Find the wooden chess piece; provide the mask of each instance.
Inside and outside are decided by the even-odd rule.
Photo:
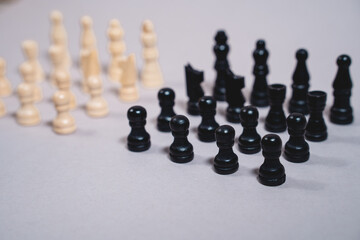
[[[157,37],[154,31],[154,26],[150,20],[145,20],[143,23],[142,30],[141,39],[143,46],[143,52],[144,64],[141,75],[142,83],[145,87],[152,88],[159,87],[163,85],[163,79],[159,63],[158,62],[159,53],[156,45]]]
[[[51,45],[49,49],[49,53],[53,68],[51,73],[50,76],[51,83],[54,85],[56,85],[55,76],[57,71],[68,71],[67,67],[64,64],[63,58],[63,54],[60,46],[56,45]]]
[[[12,88],[10,83],[6,76],[6,63],[4,59],[2,58],[0,58],[0,97],[4,97],[9,96],[12,92]]]
[[[69,113],[70,109],[70,97],[67,92],[61,91],[59,91],[54,94],[53,99],[57,113],[57,115],[55,119],[54,119],[52,123],[53,127],[53,131],[58,134],[63,134],[61,135],[69,134],[75,132],[76,128],[76,125],[75,120],[71,114]]]
[[[89,89],[91,98],[89,102],[86,105],[86,111],[89,116],[94,117],[105,117],[109,112],[108,105],[106,101],[102,96],[102,82],[100,78],[96,76],[90,76],[87,82]]]
[[[66,71],[57,71],[55,74],[54,78],[57,86],[59,90],[67,93],[70,99],[70,103],[69,101],[71,111],[72,110],[75,109],[77,104],[76,98],[72,91],[70,89],[71,85],[70,74]]]
[[[135,54],[130,54],[126,59],[122,59],[120,62],[121,68],[123,69],[123,73],[121,79],[121,86],[119,90],[119,98],[124,101],[130,102],[132,101],[136,101],[139,97],[138,89],[136,84],[137,80],[137,72],[135,58]]]
[[[4,116],[6,113],[6,108],[4,103],[0,97],[0,118]]]
[[[38,60],[38,46],[36,42],[32,40],[25,40],[27,41],[23,41],[22,46],[23,51],[27,61],[30,63],[33,69],[34,73],[34,77],[36,82],[40,82],[44,80],[45,76],[43,69],[40,64]]]
[[[17,92],[21,105],[21,107],[17,110],[16,115],[16,119],[19,124],[25,126],[33,126],[39,124],[41,120],[39,111],[34,104],[34,86],[33,84],[25,83],[21,83],[18,87]]]
[[[33,86],[33,88],[34,94],[33,92],[34,101],[37,102],[41,101],[43,97],[42,90],[37,84],[34,75],[34,70],[32,66],[29,62],[25,62],[20,65],[20,72],[23,79],[25,83],[27,83]]]

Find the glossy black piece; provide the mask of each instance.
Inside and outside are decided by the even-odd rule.
[[[150,140],[150,136],[146,130],[145,129],[146,120],[147,114],[146,109],[141,106],[134,106],[128,109],[127,115],[129,122],[130,127],[131,125],[131,131],[127,138],[127,145],[129,150],[135,152],[140,152],[145,151],[149,149],[151,144]]]
[[[253,53],[253,57],[255,61],[255,64],[253,69],[253,73],[255,78],[251,95],[250,101],[252,105],[259,107],[265,107],[269,105],[268,95],[267,88],[268,90],[267,78],[266,78],[269,72],[267,61],[269,53],[265,46],[265,40],[258,40],[256,43],[256,48]]]
[[[198,115],[200,114],[198,104],[199,99],[204,96],[204,92],[201,86],[201,84],[204,80],[204,72],[193,69],[191,65],[187,64],[185,67],[186,83],[187,95],[189,98],[187,105],[187,110],[188,114],[193,115]]]
[[[308,93],[308,103],[309,107],[310,115],[306,128],[305,135],[306,139],[310,141],[318,142],[326,140],[328,135],[327,132],[327,127],[324,120],[323,115],[323,110],[325,109],[326,103],[327,94],[325,92],[321,91],[312,91]]]
[[[202,118],[200,125],[198,127],[198,136],[200,141],[207,142],[211,142],[215,141],[215,131],[219,126],[215,119],[216,111],[216,101],[213,97],[209,96],[203,96],[199,101],[200,114]]]
[[[243,131],[238,140],[238,144],[240,151],[241,152],[247,154],[253,154],[258,152],[262,149],[260,144],[261,140],[261,136],[257,133],[256,128],[258,124],[258,120],[259,114],[257,108],[253,106],[246,106],[242,108],[240,113],[241,123],[243,127]]]
[[[298,163],[304,162],[308,160],[310,155],[309,150],[309,144],[305,140],[304,135],[307,122],[305,116],[301,113],[293,113],[288,116],[287,121],[288,132],[290,136],[288,141],[286,142],[284,150],[284,156],[288,161]]]
[[[226,72],[228,68],[229,70],[229,64],[227,58],[230,49],[228,44],[227,43],[227,38],[226,34],[223,30],[219,30],[221,31],[218,31],[215,37],[215,41],[216,43],[213,49],[216,56],[215,66],[214,67],[217,73],[215,84],[215,86],[213,90],[213,97],[218,101],[225,101],[226,91],[225,83],[226,79]]]
[[[262,148],[262,153],[264,157],[264,163],[260,166],[258,179],[263,185],[270,186],[276,186],[280,185],[284,183],[286,179],[285,168],[280,162],[279,157],[281,156],[282,144],[281,138],[275,134],[268,134],[263,137],[261,142]]]
[[[351,58],[347,55],[340,55],[337,60],[338,70],[333,84],[334,92],[333,90],[334,99],[334,103],[331,108],[330,117],[330,121],[336,124],[344,125],[349,124],[353,122],[353,110],[350,104],[351,91],[352,87],[352,81],[350,76],[349,67],[351,64]]]
[[[270,109],[265,121],[265,128],[267,131],[274,132],[284,132],[286,129],[286,119],[285,114],[283,108],[283,104],[285,99],[286,93],[286,86],[282,84],[273,84],[268,86],[268,90],[270,105]]]
[[[301,113],[305,115],[309,113],[307,101],[307,95],[309,87],[309,82],[310,76],[306,64],[306,60],[308,57],[308,52],[304,49],[299,49],[296,53],[297,64],[294,72],[292,77],[293,81],[292,87],[293,93],[292,91],[292,96],[289,103],[289,112],[292,113],[296,112]]]
[[[193,148],[192,144],[188,141],[187,137],[189,133],[189,122],[188,118],[182,115],[175,115],[175,116],[171,118],[170,125],[171,130],[174,137],[174,141],[173,142],[170,146],[170,150],[169,154],[172,161],[178,163],[186,163],[191,161],[194,157]]]
[[[245,87],[244,77],[243,76],[239,76],[235,75],[230,69],[228,71],[227,69],[226,91],[226,100],[228,104],[228,106],[226,112],[226,117],[227,121],[234,123],[240,123],[240,113],[241,109],[244,105],[245,101],[245,99],[242,93],[241,89]]]
[[[215,171],[219,174],[231,174],[237,171],[239,167],[238,160],[238,156],[234,153],[232,148],[234,144],[235,131],[234,128],[228,125],[223,125],[217,128],[215,133],[216,137],[216,141],[219,151],[214,160],[214,167]]]
[[[175,92],[170,88],[163,88],[159,90],[158,95],[159,104],[161,108],[161,110],[160,114],[157,118],[157,127],[159,131],[166,132],[170,132],[171,130],[169,124],[172,117],[176,115],[176,114],[173,109],[175,97]]]

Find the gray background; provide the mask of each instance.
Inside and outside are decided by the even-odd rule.
[[[111,114],[103,119],[91,119],[85,114],[84,107],[88,97],[79,90],[80,72],[74,63],[72,70],[73,88],[80,105],[73,113],[78,125],[77,133],[69,136],[58,136],[51,131],[51,124],[55,111],[50,99],[55,90],[48,82],[42,83],[45,99],[37,105],[42,115],[42,125],[27,128],[17,125],[13,116],[19,105],[16,96],[4,98],[9,114],[0,120],[0,239],[208,239],[360,239],[360,199],[359,122],[360,34],[360,1],[140,1],[60,1],[20,0],[15,1],[0,1],[0,55],[8,61],[8,77],[15,88],[21,81],[17,69],[23,58],[20,45],[24,39],[33,39],[39,42],[40,60],[47,73],[51,69],[47,54],[49,45],[49,12],[54,9],[62,10],[69,40],[69,47],[75,63],[78,59],[80,30],[79,18],[86,13],[93,18],[100,57],[105,66],[108,62],[106,28],[110,18],[118,18],[124,27],[127,53],[135,52],[138,64],[141,68],[140,24],[147,17],[154,22],[159,41],[160,60],[166,84],[177,91],[175,111],[184,115],[186,103],[183,65],[190,61],[195,68],[205,70],[205,91],[210,94],[215,74],[213,69],[214,57],[212,52],[213,38],[217,29],[224,28],[229,36],[231,48],[229,58],[233,71],[246,77],[245,93],[247,98],[253,82],[252,70],[253,62],[251,55],[257,39],[265,38],[269,52],[269,83],[285,83],[289,88],[295,64],[295,51],[302,46],[309,51],[308,67],[311,75],[311,90],[320,89],[329,93],[325,114],[329,130],[329,139],[322,143],[310,143],[311,157],[307,163],[293,164],[281,159],[286,169],[287,181],[283,186],[271,188],[259,184],[256,178],[256,171],[263,161],[262,154],[244,155],[234,148],[239,157],[240,169],[234,175],[225,176],[213,173],[211,162],[217,151],[215,144],[197,141],[195,129],[201,119],[190,116],[191,130],[189,138],[195,149],[195,158],[191,163],[180,165],[169,161],[166,150],[172,140],[171,134],[157,132],[154,122],[159,111],[156,95],[158,90],[145,90],[140,85],[141,98],[137,103],[148,109],[147,129],[151,134],[152,148],[144,153],[131,153],[126,148],[126,137],[129,132],[125,111],[133,104],[119,101],[116,93],[118,86],[111,83],[103,73],[104,96],[108,100]],[[337,69],[336,57],[347,52],[352,58],[351,73],[354,84],[352,102],[355,112],[355,122],[350,126],[338,126],[328,122],[329,107],[332,103],[331,85]],[[224,112],[227,104],[218,104],[217,121],[225,125]],[[261,109],[258,131],[264,136],[263,122],[268,109]],[[243,128],[234,124],[237,138]],[[287,133],[281,133],[283,143],[287,142]],[[288,87],[288,98],[291,92]]]

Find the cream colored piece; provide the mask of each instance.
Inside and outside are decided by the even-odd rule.
[[[159,53],[157,47],[156,48],[157,37],[154,31],[154,26],[150,20],[146,20],[143,24],[142,29],[141,39],[143,46],[143,54],[144,64],[141,75],[142,83],[145,87],[152,88],[159,87],[163,85],[163,78],[158,60]]]
[[[87,82],[88,84],[89,89],[91,98],[89,102],[87,102],[86,107],[86,111],[89,116],[94,117],[105,117],[109,112],[108,104],[104,98],[102,96],[102,83],[101,79],[97,76],[90,76]]]
[[[6,108],[4,103],[0,97],[0,118],[4,116],[6,113]]]
[[[59,91],[54,94],[53,99],[57,113],[57,115],[55,119],[54,119],[52,123],[53,127],[53,131],[58,134],[62,134],[62,135],[74,133],[76,129],[76,125],[75,120],[69,111],[70,111],[70,97],[67,92],[61,91]]]
[[[81,63],[82,61],[81,67],[83,75],[82,85],[82,89],[85,93],[89,91],[87,84],[87,79],[91,76],[99,76],[101,72],[100,65],[98,59],[98,54],[96,49],[87,50],[83,49],[80,54],[81,56]]]
[[[29,62],[25,62],[20,65],[20,72],[23,79],[25,83],[31,84],[33,87],[34,95],[33,93],[34,101],[37,102],[41,101],[43,97],[42,90],[37,84],[35,79],[34,74],[33,68]]]
[[[70,108],[71,110],[76,108],[77,103],[76,98],[72,91],[70,90],[71,86],[70,74],[66,71],[57,71],[54,77],[56,82],[56,86],[57,86],[59,90],[67,93],[70,99]]]
[[[121,86],[119,90],[119,98],[124,101],[130,102],[132,101],[136,101],[139,97],[138,89],[136,83],[138,78],[137,76],[137,72],[135,58],[135,54],[130,54],[127,58],[120,60],[120,62],[119,63],[123,71],[123,73],[121,79]]]
[[[4,59],[2,58],[0,58],[0,97],[4,97],[9,96],[12,92],[12,88],[10,83],[6,76],[6,63]]]
[[[16,115],[16,119],[19,124],[25,126],[33,126],[39,124],[41,120],[39,111],[34,104],[34,87],[32,84],[26,83],[21,83],[18,87],[17,92],[21,105],[21,107],[17,110]]]
[[[30,63],[34,70],[34,77],[36,82],[40,82],[44,80],[45,76],[43,69],[40,64],[38,60],[38,46],[36,42],[32,40],[25,40],[27,41],[23,41],[22,46],[23,50],[26,60]]]
[[[51,45],[49,49],[49,53],[53,68],[51,73],[50,76],[51,83],[56,86],[55,76],[56,72],[61,71],[68,71],[68,69],[65,64],[62,51],[61,46],[55,45]]]
[[[88,49],[95,48],[96,46],[96,40],[95,35],[93,31],[92,24],[92,19],[88,16],[83,16],[81,19],[82,32],[81,39],[81,49]]]
[[[126,48],[125,44],[123,40],[124,32],[121,26],[119,21],[116,19],[112,19],[109,24],[109,26],[107,32],[108,38],[109,40],[108,49],[111,56],[110,63],[108,69],[108,71],[109,79],[114,82],[119,82],[121,78],[122,71],[120,67],[119,66],[119,60],[124,57],[124,53],[126,49]]]

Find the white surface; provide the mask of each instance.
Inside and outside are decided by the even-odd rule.
[[[28,128],[17,125],[12,115],[19,106],[15,96],[4,99],[9,113],[0,123],[0,239],[8,240],[17,239],[203,239],[360,239],[360,198],[359,123],[360,33],[357,26],[360,21],[360,1],[220,1],[147,1],[143,3],[135,1],[44,1],[0,1],[0,55],[8,61],[8,76],[14,87],[21,81],[16,69],[23,60],[19,45],[23,39],[30,38],[40,42],[41,62],[48,73],[50,64],[46,54],[49,44],[49,29],[48,14],[53,8],[63,11],[72,56],[77,60],[79,49],[79,19],[84,14],[92,15],[102,63],[106,64],[109,58],[105,33],[108,21],[115,16],[122,22],[126,35],[127,53],[135,52],[141,67],[140,25],[142,20],[149,17],[154,22],[159,41],[160,60],[166,84],[176,90],[176,112],[184,115],[186,102],[183,66],[189,61],[195,68],[205,70],[206,81],[204,85],[206,92],[210,94],[214,79],[212,46],[216,29],[225,28],[232,49],[228,58],[235,73],[245,75],[247,100],[253,80],[251,73],[253,65],[251,54],[258,38],[265,38],[269,51],[270,83],[285,83],[289,88],[295,64],[295,51],[302,46],[309,51],[308,67],[311,75],[311,89],[325,90],[328,94],[328,105],[325,115],[329,130],[329,139],[322,143],[310,143],[311,157],[307,163],[293,164],[281,159],[286,169],[287,182],[279,187],[265,187],[257,182],[255,171],[263,161],[261,153],[249,156],[241,154],[234,148],[239,157],[239,172],[229,176],[216,175],[212,169],[211,160],[217,152],[216,144],[199,142],[193,130],[189,136],[195,150],[195,159],[190,163],[182,165],[172,163],[165,152],[172,139],[171,135],[156,131],[155,119],[159,111],[155,90],[141,89],[141,99],[136,103],[148,108],[147,130],[151,133],[152,148],[144,153],[132,153],[127,150],[125,139],[129,131],[126,112],[131,105],[118,101],[115,86],[103,75],[105,86],[105,97],[109,102],[111,114],[105,119],[89,119],[83,108],[88,97],[79,91],[80,72],[74,65],[72,76],[75,83],[73,88],[81,107],[73,112],[79,130],[71,136],[59,136],[53,133],[49,124],[55,114],[50,98],[54,91],[46,81],[42,85],[46,99],[38,105],[44,120],[40,126]],[[328,110],[332,103],[331,85],[337,69],[335,62],[338,55],[348,53],[352,58],[351,73],[354,84],[352,103],[355,113],[355,122],[349,126],[338,126],[328,122]],[[220,124],[225,124],[224,114],[225,104],[219,104],[217,119]],[[264,136],[263,121],[268,109],[262,109],[259,133]],[[190,117],[192,129],[199,124],[200,118]],[[237,138],[242,127],[235,125]],[[284,144],[288,139],[284,132],[281,136]]]

